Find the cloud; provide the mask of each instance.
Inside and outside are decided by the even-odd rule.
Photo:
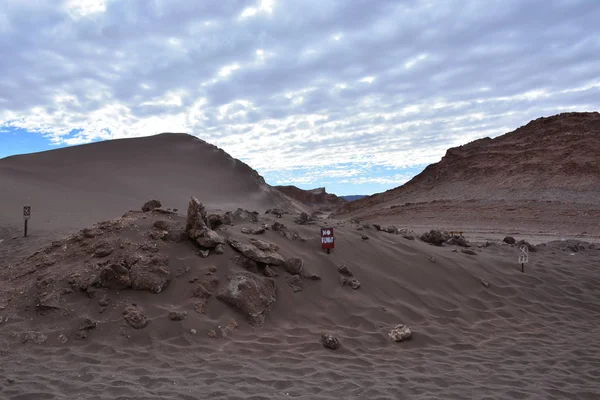
[[[143,136],[166,131],[190,132],[220,147],[265,174],[292,183],[313,182],[301,172],[354,164],[366,171],[388,166],[397,172],[396,178],[368,175],[371,183],[394,185],[404,180],[403,169],[438,161],[446,149],[485,136],[496,136],[541,116],[574,110],[598,110],[600,94],[600,27],[600,7],[596,0],[464,0],[344,1],[340,0],[191,2],[183,0],[66,0],[58,6],[55,0],[4,0],[0,16],[0,49],[4,62],[0,63],[0,129],[19,128],[46,136],[55,144],[77,144],[102,139]],[[336,183],[358,184],[361,178],[340,175],[331,177]]]

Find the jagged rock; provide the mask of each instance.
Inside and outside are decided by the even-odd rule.
[[[254,238],[250,238],[249,241],[252,245],[256,246],[259,249],[265,251],[275,252],[279,250],[279,246],[273,243]]]
[[[409,327],[405,325],[401,324],[399,324],[394,327],[388,334],[390,338],[391,339],[397,342],[400,342],[406,340],[411,339],[412,335],[412,333]]]
[[[508,244],[513,245],[516,243],[516,239],[515,238],[510,236],[506,236],[502,241]]]
[[[307,213],[303,212],[293,221],[297,224],[303,225],[308,223],[309,221],[309,217]]]
[[[171,279],[171,272],[167,269],[161,266],[155,265],[145,265],[137,264],[131,268],[129,272],[131,281],[131,285],[134,290],[146,290],[155,293],[159,293],[167,286]]]
[[[232,214],[237,218],[250,221],[255,223],[258,222],[258,212],[250,212],[250,211],[239,208]]]
[[[361,239],[363,240],[367,240],[370,238],[366,235],[361,235]]]
[[[211,214],[206,217],[206,222],[209,228],[213,230],[217,229],[220,226],[226,224],[226,218],[224,215],[220,214]],[[228,224],[231,222],[230,220]]]
[[[101,270],[100,274],[97,280],[97,284],[101,287],[112,289],[120,290],[125,289],[131,286],[131,281],[128,269],[120,264],[111,264]]]
[[[442,244],[448,240],[448,235],[445,234],[437,230],[431,230],[430,232],[426,232],[421,236],[421,240],[428,243],[438,246],[442,246]]]
[[[199,233],[197,237],[195,238],[197,243],[202,247],[207,248],[214,248],[220,244],[225,244],[225,239],[223,238],[216,232],[207,228],[207,229]]]
[[[173,312],[169,312],[168,316],[169,320],[174,321],[181,321],[187,318],[187,312],[183,311],[184,312],[171,311]]]
[[[214,249],[215,254],[217,254],[219,255],[224,253],[225,249],[225,248],[223,244],[218,244]]]
[[[291,275],[301,274],[303,270],[303,260],[299,258],[295,257],[292,257],[287,259],[284,265],[285,270]]]
[[[338,268],[338,272],[343,275],[349,277],[353,277],[353,274],[345,264],[344,264],[339,267]]]
[[[352,288],[354,290],[356,290],[360,288],[360,283],[359,281],[355,279],[343,276],[341,277],[340,278],[340,282],[342,286],[348,286]]]
[[[97,324],[97,323],[90,318],[89,317],[86,317],[82,318],[79,324],[78,330],[82,331],[83,330],[92,330],[96,328]]]
[[[47,336],[39,332],[31,331],[27,331],[22,341],[22,343],[32,342],[36,344],[43,344],[48,338]]]
[[[144,204],[141,209],[142,209],[143,212],[148,212],[157,208],[160,208],[162,205],[160,201],[153,199]]]
[[[60,303],[60,293],[55,290],[49,290],[49,291],[41,293],[36,303],[36,308],[41,311],[47,311],[59,309],[61,308]]]
[[[285,277],[285,279],[288,284],[293,290],[294,293],[299,292],[304,290],[304,287],[303,282],[300,276],[301,275],[289,275]]]
[[[244,244],[237,240],[230,238],[228,241],[232,248],[233,248],[241,253],[246,257],[257,262],[270,265],[281,265],[285,263],[285,260],[283,256],[275,251],[263,250],[259,249],[256,245],[252,244]]]
[[[219,293],[217,298],[242,312],[248,319],[251,324],[256,325],[262,325],[268,312],[272,306],[276,299],[276,288],[275,281],[271,278],[262,278],[254,274],[247,272],[239,272],[232,277],[226,288]]]
[[[455,245],[463,247],[471,247],[470,243],[461,235],[455,235],[451,237],[445,242],[449,245]]]
[[[278,276],[279,275],[276,269],[270,266],[266,266],[263,271],[263,273],[265,276],[273,278]]]
[[[147,326],[149,322],[145,316],[140,309],[135,306],[127,306],[123,312],[124,318],[129,325],[135,329],[141,329]]]
[[[274,209],[270,209],[266,211],[266,214],[270,214],[269,213],[275,216],[275,218],[282,218],[283,212],[283,210],[281,209],[276,208]]]
[[[381,226],[378,224],[372,224],[372,225],[377,231],[381,231]]]
[[[112,254],[114,250],[111,244],[106,242],[102,242],[102,243],[97,244],[94,249],[94,257],[101,258],[107,257],[108,255]]]
[[[225,240],[216,232],[211,229],[207,224],[206,219],[206,211],[202,203],[201,203],[194,197],[192,197],[189,203],[186,224],[186,232],[189,238],[196,241],[202,248],[213,248],[220,244],[224,244]]]
[[[414,235],[403,235],[403,239],[404,238],[408,240],[415,240],[415,239]]]
[[[321,339],[322,345],[326,348],[333,349],[331,350],[336,350],[340,348],[340,343],[338,339],[331,334],[329,333],[326,333],[322,334]]]

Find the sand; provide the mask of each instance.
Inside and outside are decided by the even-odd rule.
[[[519,249],[493,237],[486,246],[484,233],[468,236],[476,255],[463,254],[461,247],[446,245],[440,247],[366,227],[361,230],[347,220],[320,220],[307,225],[295,225],[293,212],[277,219],[263,210],[277,202],[258,183],[230,187],[228,208],[205,180],[185,180],[177,174],[177,195],[166,190],[154,196],[145,184],[127,190],[106,178],[101,187],[108,193],[128,193],[111,203],[100,190],[92,197],[78,188],[75,177],[47,186],[39,204],[51,205],[46,229],[33,228],[31,238],[17,236],[22,221],[6,210],[19,208],[26,192],[2,193],[0,244],[0,318],[0,355],[0,399],[340,399],[597,399],[600,392],[600,251],[590,244],[558,241],[536,247],[523,274],[517,262]],[[296,293],[286,282],[288,275],[281,266],[276,268],[277,299],[261,327],[250,324],[241,313],[212,296],[207,300],[205,314],[194,310],[193,279],[205,280],[213,267],[222,287],[230,274],[243,270],[235,261],[238,254],[228,245],[222,255],[199,256],[197,247],[189,241],[151,239],[157,219],[169,221],[175,232],[185,224],[186,203],[193,193],[213,211],[243,207],[261,212],[258,224],[239,217],[219,234],[248,241],[241,228],[281,222],[300,236],[294,241],[271,229],[255,237],[276,244],[284,257],[301,257],[306,269],[321,276],[321,281],[303,280],[304,290]],[[117,218],[130,209],[137,210],[150,197],[161,199],[164,208],[179,208],[179,214],[130,213],[136,224],[120,232],[107,230],[110,239],[156,245],[160,254],[167,254],[173,279],[160,294],[133,290],[103,289],[91,297],[85,292],[65,293],[59,310],[38,312],[32,290],[50,277],[62,285],[64,274],[89,271],[95,261],[68,237],[100,220]],[[135,302],[151,322],[139,331],[124,324],[122,310]],[[320,247],[320,226],[334,226],[337,247],[328,255]],[[341,285],[338,267],[345,264],[362,284],[357,291]],[[387,335],[396,324],[407,324],[413,332],[412,340],[395,343]],[[86,316],[98,323],[85,339],[77,339],[78,324]],[[337,351],[324,348],[319,340],[324,331],[335,335],[342,345]],[[151,171],[164,174],[153,184],[163,189],[171,174],[166,162]],[[29,330],[48,336],[44,343],[22,342]],[[7,172],[6,160],[2,160],[2,183],[17,181],[16,175]],[[169,321],[170,311],[187,311],[184,321]],[[38,165],[27,174],[46,178],[50,175]],[[105,294],[110,301],[103,311],[99,303]],[[82,240],[89,248],[100,238]],[[195,194],[183,185],[198,184]],[[42,181],[22,179],[29,186]],[[39,248],[40,253],[23,262]],[[236,327],[227,328],[233,318]],[[215,339],[207,334],[214,329]]]

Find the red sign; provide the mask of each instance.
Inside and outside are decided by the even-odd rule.
[[[321,238],[322,248],[325,249],[331,249],[335,247],[334,240],[334,233],[333,228],[321,228]]]

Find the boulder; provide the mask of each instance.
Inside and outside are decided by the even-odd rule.
[[[169,231],[169,225],[167,221],[163,220],[158,220],[152,225],[157,229],[165,231]]]
[[[428,243],[438,246],[443,246],[441,245],[449,239],[448,235],[443,233],[438,230],[431,230],[430,232],[426,232],[421,236],[421,240]]]
[[[301,274],[303,270],[303,260],[299,258],[295,257],[292,257],[287,259],[284,265],[285,270],[291,275],[294,275]]]
[[[224,244],[225,240],[216,232],[209,227],[207,223],[207,218],[206,211],[202,203],[201,203],[194,197],[192,197],[189,203],[186,224],[186,232],[191,240],[195,240],[201,247],[208,248],[213,248],[220,244]]]
[[[382,230],[380,225],[378,224],[372,224],[372,225],[377,231],[381,231]]]
[[[266,251],[275,252],[279,250],[279,246],[275,244],[269,242],[254,238],[250,238],[249,241],[251,244],[255,246],[261,250]]]
[[[247,272],[237,272],[231,279],[227,285],[217,296],[217,298],[235,308],[245,315],[251,324],[256,325],[262,325],[268,312],[276,300],[276,288],[275,281],[271,278],[263,277]]]
[[[254,223],[258,222],[258,212],[251,212],[247,210],[240,208],[239,208],[234,212],[233,216],[240,219],[250,221]]]
[[[309,221],[309,217],[307,213],[303,212],[293,221],[297,224],[304,225],[308,223]]]
[[[298,292],[303,291],[304,287],[304,285],[300,275],[289,275],[285,277],[285,279],[288,284],[293,290],[294,293]]]
[[[168,316],[169,320],[174,321],[181,321],[187,318],[187,312],[183,311],[184,312],[171,311],[173,312],[169,312]]]
[[[132,285],[128,269],[122,265],[114,263],[108,266],[104,267],[101,271],[97,280],[97,284],[101,287],[118,290],[122,290],[128,288]]]
[[[450,245],[455,245],[463,247],[471,247],[470,243],[461,235],[453,235],[445,242]]]
[[[400,342],[406,340],[411,339],[412,335],[412,333],[409,327],[405,325],[401,324],[398,325],[397,325],[389,332],[388,336],[393,340],[397,342]]]
[[[146,265],[138,263],[132,267],[129,272],[132,288],[135,290],[146,290],[155,293],[161,293],[171,280],[171,272],[163,266],[153,265]]]
[[[269,265],[281,265],[285,263],[285,260],[283,256],[275,251],[269,250],[263,250],[259,249],[256,245],[252,244],[246,244],[232,238],[229,238],[228,241],[231,247],[239,252],[246,257],[257,262]]]
[[[246,234],[252,234],[252,229],[248,227],[242,227],[241,229],[241,233]]]
[[[207,228],[206,230],[199,232],[198,236],[194,238],[198,244],[202,247],[207,248],[214,248],[225,243],[225,239],[216,232]]]
[[[515,238],[510,236],[506,236],[502,241],[508,244],[513,245],[516,243],[516,239]]]
[[[361,235],[361,239],[363,240],[367,240],[370,238],[366,235]]]
[[[536,246],[533,245],[523,240],[519,240],[521,241],[515,242],[516,246],[520,247],[524,245],[527,246],[529,252],[536,252],[537,250]]]
[[[276,269],[270,266],[266,266],[263,270],[263,273],[265,276],[273,278],[278,276],[279,275]]]
[[[220,226],[225,224],[226,220],[226,218],[221,214],[211,214],[207,216],[206,221],[208,227],[213,230],[217,229]]]
[[[215,254],[219,254],[219,255],[224,253],[225,249],[224,245],[222,244],[217,244],[214,249]]]
[[[155,209],[159,208],[162,206],[161,202],[155,199],[154,199],[147,201],[141,208],[143,212],[148,212]]]
[[[393,234],[397,234],[399,233],[399,229],[395,226],[389,226],[385,229],[386,231],[387,232]]]
[[[324,347],[332,350],[336,350],[340,348],[340,343],[338,339],[331,334],[329,333],[323,333],[321,337],[321,342]]]
[[[78,330],[82,331],[87,330],[92,330],[96,328],[97,324],[97,323],[90,318],[88,317],[83,317],[80,321],[79,323]]]
[[[141,310],[134,306],[127,306],[123,312],[124,319],[129,325],[135,329],[141,329],[147,326],[149,322]]]
[[[276,208],[274,209],[270,209],[266,211],[267,214],[271,214],[276,218],[282,218],[283,213],[284,213],[282,209]]]

